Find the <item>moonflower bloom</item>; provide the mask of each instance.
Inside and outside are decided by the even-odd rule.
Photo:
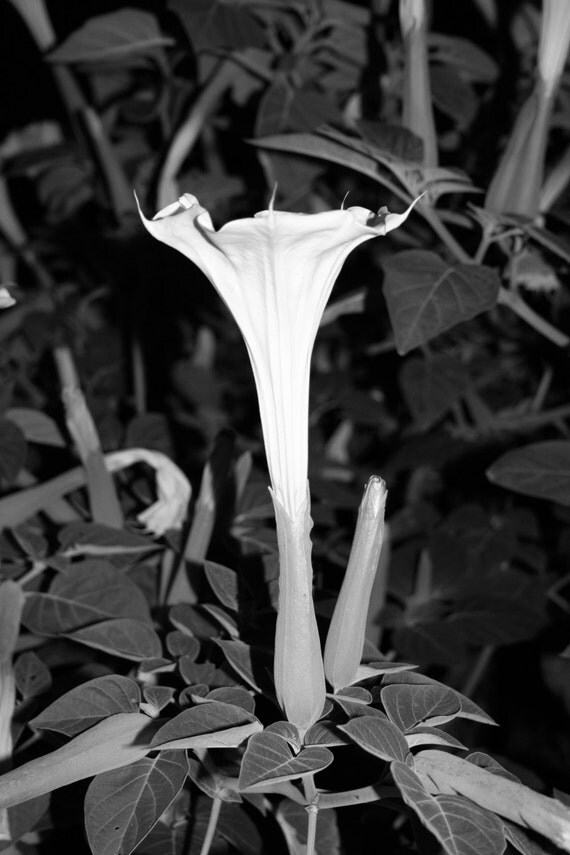
[[[186,194],[151,219],[141,218],[151,235],[179,251],[196,264],[210,280],[233,315],[245,340],[255,379],[276,518],[280,561],[280,591],[276,634],[275,677],[277,697],[289,720],[305,731],[321,714],[325,696],[324,672],[312,597],[311,545],[309,535],[311,525],[307,477],[308,469],[308,408],[310,361],[317,330],[332,287],[348,254],[362,242],[383,235],[402,224],[413,206],[400,216],[381,209],[377,214],[359,206],[309,215],[275,211],[272,206],[250,218],[231,221],[216,231],[209,215],[194,196]]]

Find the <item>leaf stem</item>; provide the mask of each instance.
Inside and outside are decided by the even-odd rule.
[[[555,327],[535,312],[520,296],[516,291],[511,290],[501,287],[499,292],[498,303],[508,307],[524,321],[538,332],[557,346],[561,348],[567,347],[570,343],[570,337]]]
[[[222,799],[215,797],[212,800],[212,805],[205,837],[200,851],[200,855],[208,855],[214,838],[222,805]]]

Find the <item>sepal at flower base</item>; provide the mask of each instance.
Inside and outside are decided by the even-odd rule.
[[[293,520],[271,490],[276,518],[280,568],[279,579],[279,603],[276,630],[274,672],[277,698],[289,721],[298,727],[302,735],[320,717],[325,701],[325,683],[320,642],[313,602],[310,529],[312,525],[307,487],[307,498]]]

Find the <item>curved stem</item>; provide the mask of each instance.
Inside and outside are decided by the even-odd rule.
[[[498,303],[507,306],[514,312],[524,321],[557,346],[562,348],[567,347],[570,343],[570,337],[555,327],[535,312],[520,296],[516,291],[511,290],[501,287],[499,292]]]

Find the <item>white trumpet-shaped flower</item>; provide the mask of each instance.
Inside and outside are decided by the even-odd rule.
[[[378,213],[359,207],[308,215],[268,210],[249,218],[231,221],[218,230],[214,229],[210,216],[193,195],[185,194],[179,201],[163,209],[151,220],[143,219],[144,225],[153,236],[184,254],[200,268],[212,283],[232,313],[244,337],[255,376],[269,471],[275,496],[292,518],[306,499],[308,448],[308,399],[310,358],[319,323],[333,285],[348,254],[360,243],[388,232],[402,224],[411,209],[400,215],[390,214],[384,209]]]
[[[310,362],[315,337],[329,295],[346,257],[360,243],[386,233],[403,223],[411,209],[398,216],[382,209],[377,215],[361,206],[310,215],[274,211],[272,206],[254,217],[232,221],[216,231],[208,213],[194,196],[187,194],[143,224],[153,236],[184,254],[204,272],[231,311],[244,337],[255,378],[277,525],[280,573],[274,668],[276,695],[288,719],[304,733],[320,716],[325,698],[324,670],[313,603],[310,531],[311,525],[307,481],[308,465],[308,409]]]

